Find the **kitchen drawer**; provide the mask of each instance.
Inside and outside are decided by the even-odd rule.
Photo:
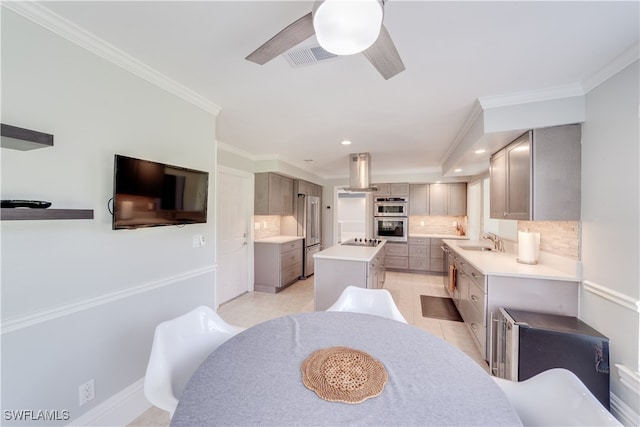
[[[411,245],[415,245],[428,246],[430,243],[431,238],[419,237],[409,237],[409,244]]]
[[[405,257],[385,256],[385,268],[403,269],[407,269],[408,267],[408,259],[409,258]]]
[[[280,261],[281,263],[281,270],[286,268],[298,264],[301,266],[302,264],[303,253],[301,248],[297,248],[287,252],[281,253]]]
[[[387,242],[385,245],[385,256],[404,256],[404,257],[408,256],[408,245],[401,243],[393,243]]]
[[[446,272],[444,264],[444,259],[442,256],[438,257],[434,257],[432,251],[432,254],[430,258],[430,271],[437,272],[441,273]]]
[[[487,296],[471,279],[469,289],[469,301],[471,309],[469,314],[473,317],[474,321],[483,326],[487,326],[486,322],[487,316],[486,317]],[[475,317],[474,313],[478,316],[479,317]]]
[[[480,351],[481,356],[486,354],[486,338],[487,328],[478,324],[479,323],[467,323],[467,324],[475,341]]]
[[[285,243],[281,243],[280,246],[280,253],[282,253],[290,251],[296,249],[301,249],[303,240],[302,239],[298,239],[293,241]]]
[[[302,274],[302,263],[298,263],[282,269],[281,274],[281,281],[280,286],[284,286],[298,279]]]
[[[429,269],[429,263],[427,259],[423,257],[409,257],[409,270],[428,271]]]
[[[463,269],[475,284],[481,289],[484,294],[486,291],[485,276],[477,269],[465,261],[462,261],[461,264]]]
[[[428,246],[417,246],[413,244],[409,244],[409,256],[412,257],[419,257],[428,258],[430,253],[429,248]]]

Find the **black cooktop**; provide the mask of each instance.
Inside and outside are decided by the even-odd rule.
[[[341,243],[341,245],[352,246],[374,247],[381,243],[383,241],[378,239],[354,238],[356,239],[351,239]]]

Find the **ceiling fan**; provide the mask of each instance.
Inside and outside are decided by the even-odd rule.
[[[287,51],[315,34],[321,47],[328,52],[338,55],[348,55],[362,52],[386,81],[406,69],[387,30],[382,22],[384,2],[388,0],[321,0],[315,2],[313,10],[286,27],[246,57],[246,60],[262,65]]]

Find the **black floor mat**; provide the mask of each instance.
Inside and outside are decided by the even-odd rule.
[[[420,295],[422,311],[422,316],[427,317],[453,321],[458,321],[462,322],[463,320],[454,304],[453,300],[450,298],[446,298],[431,296]]]

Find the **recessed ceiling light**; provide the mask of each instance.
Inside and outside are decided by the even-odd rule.
[[[345,145],[351,145],[352,142],[349,140],[344,140],[340,142],[342,143],[340,144]]]
[[[463,170],[459,168],[458,168],[453,171],[455,172],[460,172]]]
[[[315,160],[311,159],[304,159],[304,162],[310,165],[315,164],[316,162]]]
[[[475,154],[481,154],[486,152],[486,150],[484,149],[477,149],[479,150],[475,150]]]

